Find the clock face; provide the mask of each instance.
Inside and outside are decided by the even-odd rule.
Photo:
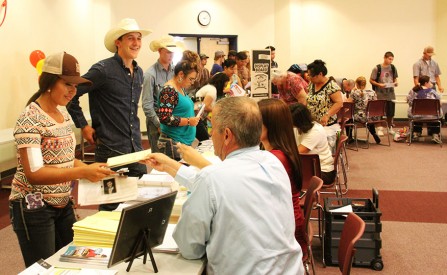
[[[211,20],[211,16],[210,16],[209,12],[205,11],[201,11],[198,16],[198,21],[200,25],[205,26],[209,25],[209,24]]]

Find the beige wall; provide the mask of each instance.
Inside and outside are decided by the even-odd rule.
[[[0,29],[0,40],[2,44],[0,73],[1,77],[0,86],[2,97],[0,105],[3,114],[0,118],[0,129],[13,127],[16,119],[27,100],[37,89],[37,74],[27,58],[32,51],[38,49],[48,54],[64,50],[79,58],[82,74],[95,62],[111,55],[103,46],[103,36],[110,27],[124,17],[135,17],[142,26],[150,28],[155,32],[143,40],[143,48],[137,61],[146,70],[158,57],[147,49],[151,39],[170,33],[182,33],[223,34],[238,35],[238,50],[260,48],[273,44],[277,49],[277,59],[282,69],[286,69],[293,63],[302,62],[309,63],[317,58],[326,60],[330,75],[354,78],[360,75],[369,76],[374,65],[382,61],[384,52],[390,50],[395,53],[395,63],[400,75],[400,85],[396,93],[405,95],[412,86],[411,65],[421,56],[423,47],[430,44],[435,46],[437,53],[435,57],[444,72],[442,79],[447,86],[444,76],[447,72],[447,53],[441,51],[447,47],[447,39],[442,32],[447,26],[447,4],[442,0],[428,0],[423,2],[412,0],[345,0],[341,1],[325,0],[259,0],[255,2],[234,0],[218,1],[192,1],[176,0],[166,1],[166,8],[160,8],[160,1],[145,0],[121,1],[117,0],[24,0],[20,1],[8,1],[8,13],[5,23]],[[211,25],[202,28],[197,22],[197,13],[202,10],[208,10],[211,15]],[[404,116],[403,105],[397,115]],[[140,112],[140,117],[143,122],[145,117]],[[82,101],[86,107],[86,98]]]
[[[110,0],[23,0],[21,1],[8,1],[8,13],[5,23],[0,29],[1,53],[0,80],[0,89],[2,93],[0,108],[3,114],[0,118],[0,129],[14,127],[15,121],[28,99],[38,89],[36,69],[29,63],[29,54],[37,49],[49,54],[64,50],[74,55],[80,63],[81,73],[85,73],[94,62],[112,55],[103,46],[103,38],[108,29],[122,18],[129,17],[136,18],[141,27],[153,29],[153,33],[143,40],[143,48],[137,60],[144,71],[157,60],[158,54],[151,52],[148,47],[151,40],[168,33],[227,34],[239,36],[238,43],[239,49],[259,48],[274,42],[273,19],[274,2],[270,0],[258,0],[253,7],[249,1],[228,0],[224,1],[208,0],[198,1],[171,0],[163,2],[151,0],[134,0],[130,1]],[[211,24],[206,27],[199,26],[196,15],[202,10],[208,10],[211,15]],[[144,115],[140,112],[140,118],[144,125]],[[87,102],[86,98],[82,100],[85,107]]]
[[[446,28],[447,16],[447,3],[441,0],[427,1],[421,6],[422,1],[356,0],[332,1],[328,0],[278,0],[279,4],[276,9],[276,15],[281,14],[283,19],[275,19],[277,58],[281,68],[286,69],[293,63],[309,63],[316,59],[321,59],[325,61],[329,70],[328,75],[339,77],[355,78],[362,75],[369,79],[373,67],[383,61],[383,56],[386,51],[392,51],[395,56],[394,63],[398,69],[399,77],[399,86],[396,90],[396,94],[403,98],[413,86],[412,77],[412,66],[422,55],[423,48],[427,45],[434,45],[438,54],[433,58],[438,61],[444,74],[441,79],[443,83],[447,81],[444,76],[447,72],[447,62],[445,57],[447,53],[442,52],[446,45],[447,39],[443,33]],[[406,117],[406,104],[397,105],[396,117]],[[288,10],[290,14],[286,14],[283,10]],[[283,39],[278,33],[284,33]],[[283,48],[286,54],[281,53]]]

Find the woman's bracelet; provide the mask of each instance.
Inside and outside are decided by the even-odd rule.
[[[187,118],[187,126],[190,126],[190,118]]]

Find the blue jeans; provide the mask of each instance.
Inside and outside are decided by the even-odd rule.
[[[159,152],[158,144],[158,140],[160,135],[158,131],[158,128],[148,119],[146,119],[147,133],[148,137],[151,147],[151,152],[154,153]]]
[[[124,153],[110,149],[105,145],[100,143],[96,145],[95,154],[95,162],[107,162],[107,158],[123,155]],[[147,169],[146,165],[138,163],[133,163],[124,166],[118,167],[113,168],[113,170],[117,170],[121,168],[127,167],[129,170],[129,172],[125,174],[130,177],[136,177],[140,178],[143,175],[147,173]],[[113,211],[118,207],[119,203],[111,203],[107,204],[103,204],[99,205],[99,211]]]
[[[172,159],[179,161],[181,160],[181,157],[179,153],[178,154],[178,149],[176,145],[176,142],[174,141],[166,135],[162,133],[159,138],[158,143],[159,152],[164,154],[171,158]]]
[[[73,241],[73,225],[76,221],[71,201],[63,208],[55,208],[45,203],[43,207],[36,209],[27,209],[26,204],[24,200],[15,200],[9,202],[10,218],[13,229],[17,236],[26,267],[28,267],[40,259],[45,259],[51,256],[60,249]]]

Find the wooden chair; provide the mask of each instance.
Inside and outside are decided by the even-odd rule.
[[[349,275],[350,273],[356,249],[354,247],[355,243],[360,239],[364,232],[365,228],[365,223],[359,216],[354,213],[349,213],[343,227],[341,235],[340,240],[338,251],[338,261],[340,270],[343,275]]]
[[[318,177],[314,176],[310,179],[310,183],[308,187],[305,199],[304,206],[305,225],[306,229],[307,236],[306,240],[307,242],[308,256],[303,262],[306,270],[306,274],[310,274],[309,265],[313,266],[312,267],[313,274],[315,274],[315,265],[312,250],[312,245],[313,233],[312,226],[310,226],[310,219],[312,210],[317,206],[318,202],[318,193],[321,188],[323,184],[323,180]]]
[[[425,123],[434,122],[439,123],[440,130],[442,128],[442,115],[441,111],[440,102],[438,99],[414,99],[412,104],[412,108],[411,112],[412,116],[409,120],[410,136],[408,145],[411,145],[412,141],[412,137],[414,122],[420,122]],[[441,130],[439,134],[441,141],[440,145],[442,148],[442,135]]]
[[[386,135],[388,139],[388,145],[386,146],[390,146],[389,127],[387,120],[383,119],[383,116],[386,116],[386,111],[387,101],[385,100],[370,100],[367,105],[366,112],[366,123],[356,122],[364,126],[366,130],[366,141],[367,145],[366,145],[365,149],[369,149],[369,138],[370,134],[368,129],[368,125],[374,124],[374,125],[378,124],[381,125],[385,124],[386,126]]]

